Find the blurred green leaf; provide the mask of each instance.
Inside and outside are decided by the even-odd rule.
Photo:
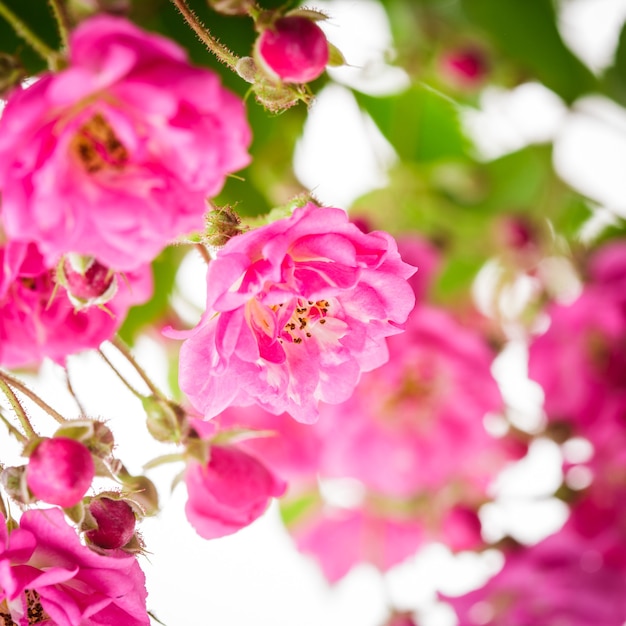
[[[597,90],[598,86],[597,80],[591,72],[564,44],[557,28],[555,11],[552,0],[461,0],[462,6],[468,17],[478,26],[485,30],[504,53],[518,60],[535,77],[560,96],[569,104],[584,94]]]
[[[311,490],[293,497],[286,497],[280,500],[280,514],[284,525],[288,528],[300,522],[307,514],[320,507],[322,502],[319,492]]]
[[[624,106],[626,106],[626,22],[622,27],[619,38],[612,65],[606,71],[603,77],[603,85],[605,93]]]
[[[491,212],[525,211],[537,206],[544,191],[547,180],[552,174],[552,153],[551,146],[545,145],[531,145],[513,153],[508,154],[483,164],[483,172],[488,190],[481,207]]]
[[[414,161],[430,161],[443,158],[464,157],[467,151],[468,143],[462,131],[457,108],[446,96],[435,91],[424,85],[417,84],[398,95],[378,98],[355,92],[357,100],[363,109],[368,112],[382,133],[402,158]]]
[[[119,331],[119,335],[127,344],[132,345],[139,332],[146,326],[157,321],[165,316],[169,308],[171,294],[174,290],[176,274],[182,259],[189,250],[184,246],[168,246],[155,260],[152,265],[154,285],[154,291],[151,299],[144,304],[131,308],[124,323]]]

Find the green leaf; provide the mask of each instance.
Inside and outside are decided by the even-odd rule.
[[[282,521],[287,528],[291,527],[298,523],[308,514],[322,505],[322,501],[320,495],[317,491],[312,490],[291,498],[284,498],[280,500],[280,513]]]
[[[447,158],[461,158],[466,156],[469,143],[463,133],[456,104],[443,94],[433,90],[426,85],[416,84],[399,95],[384,97],[374,97],[355,92],[357,100],[363,109],[368,112],[382,133],[398,153],[402,159],[421,162]]]
[[[605,93],[621,104],[626,106],[626,22],[622,27],[612,66],[611,65],[606,71],[603,77],[603,85]]]
[[[557,28],[553,0],[461,0],[461,5],[470,20],[488,33],[503,52],[518,60],[536,78],[559,95],[569,104],[583,94],[598,90],[597,80],[591,72],[564,44]]]
[[[146,326],[165,316],[169,308],[170,297],[174,289],[176,274],[181,261],[188,249],[183,246],[168,246],[152,264],[154,287],[154,291],[150,300],[144,304],[131,308],[120,330],[119,334],[125,343],[132,345],[138,333]]]

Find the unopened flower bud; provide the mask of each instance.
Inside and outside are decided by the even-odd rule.
[[[473,47],[467,47],[448,51],[441,59],[440,65],[443,76],[455,87],[469,89],[476,88],[482,84],[488,72],[488,64],[486,56],[483,51]]]
[[[253,84],[257,77],[258,69],[254,60],[252,57],[243,57],[238,60],[235,69],[238,75],[247,82]]]
[[[114,438],[112,433],[106,424],[96,419],[81,419],[65,422],[55,433],[54,437],[68,437],[84,444],[92,454],[99,458],[105,459],[111,456],[114,446]]]
[[[300,101],[307,102],[307,96],[293,87],[295,86],[275,84],[265,80],[258,80],[253,86],[253,90],[257,101],[269,111],[273,113],[277,113],[287,109],[295,105]]]
[[[24,504],[32,503],[33,499],[28,492],[25,478],[26,466],[10,467],[4,468],[0,476],[0,481],[7,494],[15,501]]]
[[[95,466],[91,454],[85,445],[73,439],[62,437],[56,437],[49,439],[43,439],[31,453],[26,471],[26,480],[28,487],[36,498],[45,502],[63,507],[71,507],[77,504],[83,497],[89,488],[95,475]]]
[[[132,538],[135,531],[136,518],[132,506],[123,499],[115,499],[107,497],[97,497],[92,500],[88,507],[89,512],[97,524],[97,528],[85,532],[86,539],[94,545],[104,549],[114,549],[124,547]]]
[[[288,15],[274,21],[269,27],[263,30],[256,43],[254,52],[258,65],[275,81],[291,83],[305,83],[313,80],[322,74],[329,60],[329,50],[326,36],[315,20],[299,15]]]
[[[69,253],[63,257],[57,268],[57,281],[66,288],[68,297],[74,306],[78,309],[104,304],[113,298],[117,290],[117,283],[116,274],[110,269],[98,262],[95,258]]]
[[[207,0],[208,6],[217,12],[226,15],[246,15],[250,8],[254,6],[254,0]]]
[[[241,224],[241,220],[237,213],[229,206],[225,206],[213,209],[207,213],[205,220],[206,226],[204,240],[207,245],[214,248],[221,248],[234,236],[241,234],[244,229]]]
[[[20,83],[20,82],[26,75],[25,71],[17,58],[11,55],[4,53],[0,53],[0,98],[6,97],[12,89]]]
[[[176,405],[152,396],[143,399],[142,404],[147,416],[147,427],[149,432],[156,440],[164,442],[179,442],[188,428],[184,412]]]
[[[130,475],[124,468],[118,473],[117,477],[124,485],[124,489],[131,494],[132,500],[138,504],[143,511],[143,514],[148,516],[153,515],[158,511],[158,493],[156,488],[152,481],[143,475],[135,476]]]

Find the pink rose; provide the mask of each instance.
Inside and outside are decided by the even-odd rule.
[[[284,493],[286,485],[282,480],[278,479],[256,458],[232,446],[211,446],[210,451],[210,458],[206,466],[194,461],[190,461],[184,474],[189,497],[184,511],[190,523],[201,537],[211,539],[231,534],[250,524],[264,513],[268,506],[272,497],[279,497]]]
[[[0,364],[8,368],[39,364],[45,356],[57,362],[63,362],[66,356],[84,349],[95,348],[113,335],[122,323],[129,308],[148,299],[152,292],[152,278],[150,268],[145,266],[124,274],[118,281],[118,291],[106,305],[106,310],[93,306],[76,312],[63,287],[54,284],[53,270],[47,268],[35,244],[8,242],[0,251]]]
[[[51,623],[55,626],[101,626],[113,624],[128,626],[148,626],[150,622],[146,610],[146,594],[144,576],[134,556],[121,551],[113,551],[106,556],[97,554],[81,544],[75,531],[67,524],[61,511],[55,508],[43,510],[36,509],[23,513],[19,527],[8,534],[4,519],[0,518],[0,603],[1,611],[8,611],[11,619],[17,624]]]
[[[13,91],[0,120],[0,185],[4,225],[10,238],[37,242],[49,266],[67,251],[96,257],[100,263],[117,270],[129,270],[152,260],[168,242],[189,231],[202,228],[206,197],[218,194],[228,174],[249,164],[250,132],[242,102],[220,85],[218,76],[209,70],[190,67],[183,49],[161,36],[146,33],[125,19],[101,15],[85,21],[71,34],[69,67],[55,74],[47,74],[26,89]]]
[[[348,221],[345,211],[308,204],[289,217],[230,239],[209,267],[207,277],[207,310],[197,327],[188,333],[180,354],[180,385],[194,406],[209,419],[231,405],[246,406],[256,403],[273,413],[289,412],[297,421],[312,422],[317,419],[317,402],[339,403],[350,396],[363,371],[373,370],[388,359],[385,337],[399,333],[414,303],[414,296],[406,279],[416,271],[401,260],[393,239],[384,232],[363,233]]]

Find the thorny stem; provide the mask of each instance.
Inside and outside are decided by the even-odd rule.
[[[30,438],[35,438],[38,436],[31,424],[29,419],[25,411],[16,395],[10,386],[2,379],[0,379],[0,388],[8,400],[20,422],[26,434]]]
[[[145,383],[154,396],[162,400],[167,400],[166,396],[157,388],[145,371],[136,360],[128,347],[119,336],[114,336],[110,341],[124,356],[134,368]]]
[[[0,382],[4,382],[19,391],[27,397],[59,423],[63,424],[67,423],[67,419],[49,405],[23,383],[19,379],[15,378],[4,371],[0,371]]]
[[[68,46],[68,35],[70,27],[68,16],[64,4],[64,0],[47,0],[50,6],[53,14],[56,21],[62,45],[66,49]]]
[[[85,409],[77,395],[73,387],[69,371],[69,365],[67,365],[65,371],[66,386],[70,394],[74,400],[79,410],[82,415],[86,415]]]
[[[12,27],[18,36],[25,40],[41,57],[47,61],[50,68],[52,69],[56,68],[58,61],[58,54],[30,29],[26,23],[20,18],[0,0],[0,14]]]
[[[211,34],[187,4],[185,0],[171,0],[188,24],[194,31],[210,52],[214,54],[218,60],[227,65],[235,72],[239,57],[233,53],[216,39]]]
[[[101,357],[117,376],[121,381],[137,398],[142,399],[145,397],[135,389],[124,377],[108,358],[103,352],[103,351],[99,349],[98,352]]]

